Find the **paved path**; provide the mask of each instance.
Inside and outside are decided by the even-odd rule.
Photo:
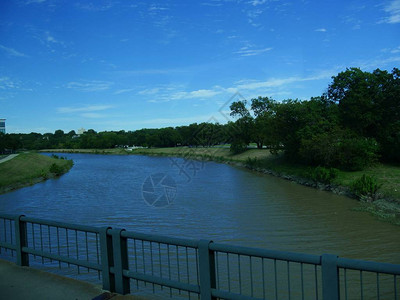
[[[125,296],[107,293],[100,286],[77,280],[57,275],[28,267],[20,267],[10,261],[0,260],[0,299],[9,300],[39,300],[53,299],[62,300],[92,300],[90,299],[103,300],[109,299],[116,300],[142,300],[147,298],[130,295]]]
[[[16,157],[17,156],[19,155],[17,154],[11,154],[6,157],[2,159],[0,159],[0,164],[10,160]]]

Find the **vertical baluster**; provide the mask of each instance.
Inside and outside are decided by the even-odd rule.
[[[242,288],[241,273],[241,269],[240,254],[238,254],[238,266],[239,282],[239,294],[242,294]]]
[[[51,242],[50,233],[50,227],[49,225],[47,226],[48,230],[48,238],[49,250],[51,254],[52,252]],[[51,258],[50,260],[51,264],[53,260]]]
[[[348,299],[348,295],[347,282],[347,270],[345,267],[344,272],[344,284],[345,294],[345,298],[346,300]]]
[[[228,291],[231,291],[231,287],[230,272],[229,256],[229,253],[226,253],[226,261],[227,267],[228,283]]]
[[[137,258],[137,254],[136,239],[132,240],[134,241],[134,255],[135,267],[135,271],[138,272],[138,265]],[[136,280],[137,288],[138,289],[139,289],[138,280]]]
[[[286,261],[287,265],[287,274],[288,290],[288,298],[289,300],[291,299],[291,295],[290,280],[290,268],[289,261]]]
[[[380,293],[379,278],[379,273],[376,273],[377,279],[376,277],[377,283],[377,299],[379,300],[380,298]]]
[[[318,300],[319,295],[318,290],[318,278],[317,265],[314,265],[314,269],[315,283],[316,299],[317,300]]]
[[[42,257],[41,255],[42,264],[44,264],[43,249],[43,235],[42,228],[42,224],[39,224],[40,234],[40,246]]]
[[[252,264],[252,256],[249,256],[249,261],[250,261],[249,265],[250,273],[250,281],[251,293],[251,297],[253,297],[254,293],[253,295],[254,291],[253,293],[253,279]]]
[[[69,252],[69,243],[68,230],[69,229],[65,228],[66,233],[66,237],[67,251],[67,255],[68,259],[70,257]],[[70,267],[70,263],[68,263],[68,267]]]
[[[304,300],[304,276],[303,267],[303,263],[300,263],[301,271],[301,286],[302,300]]]
[[[76,248],[75,246],[76,250],[76,259],[79,260],[78,244],[78,232],[75,228],[75,244]],[[78,273],[79,275],[80,273],[80,269],[79,265],[77,265]]]
[[[180,272],[179,257],[179,249],[177,245],[176,247],[176,254],[177,264],[178,278],[178,282],[180,282]],[[181,290],[180,289],[178,290],[179,294],[181,294]]]
[[[34,224],[35,223],[31,223],[32,232],[33,248],[35,251],[36,249],[35,235]],[[36,255],[34,255],[34,259],[36,259]]]
[[[360,296],[361,300],[365,299],[363,297],[363,275],[361,270],[360,272]]]
[[[151,267],[151,273],[153,277],[154,275],[153,260],[153,254],[152,243],[150,240],[150,251]],[[152,285],[153,293],[155,293],[155,291],[154,282]]]
[[[59,232],[59,228],[57,225],[56,229],[57,241],[57,252],[60,257],[60,245]],[[59,269],[61,269],[61,262],[60,260],[58,261]]]
[[[264,258],[261,258],[262,268],[262,286],[263,294],[263,298],[264,300],[266,296],[265,283],[265,273]]]
[[[89,254],[88,239],[88,234],[86,230],[85,233],[85,240],[86,256],[86,261],[89,262]],[[87,268],[87,272],[89,272],[89,268]]]

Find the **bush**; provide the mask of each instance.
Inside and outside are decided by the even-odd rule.
[[[361,199],[366,201],[371,202],[377,199],[378,197],[378,191],[382,185],[377,183],[378,182],[376,178],[368,175],[363,174],[360,178],[355,180],[352,184],[351,187],[351,191],[357,196]]]
[[[247,149],[247,144],[241,141],[235,141],[234,143],[233,141],[230,147],[230,152],[234,154],[239,154],[245,152]]]
[[[339,150],[338,165],[343,169],[351,170],[352,171],[361,170],[371,165],[377,161],[379,155],[377,155],[379,147],[375,139],[370,138],[358,137],[344,139],[339,145]]]
[[[246,167],[250,168],[254,168],[258,166],[259,164],[259,162],[257,158],[251,158],[249,157],[247,158],[245,163]]]
[[[338,170],[334,168],[329,168],[329,169],[319,166],[310,170],[309,176],[311,179],[317,183],[320,182],[320,183],[329,184],[336,178],[338,174]]]
[[[59,176],[63,174],[64,172],[64,168],[61,166],[60,166],[55,163],[53,163],[50,167],[49,171],[57,176]]]

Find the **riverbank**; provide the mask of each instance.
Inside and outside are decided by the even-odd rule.
[[[359,201],[359,205],[355,210],[366,211],[383,220],[400,226],[400,167],[382,164],[378,164],[362,171],[351,172],[343,171],[339,171],[336,178],[328,184],[324,184],[316,182],[309,177],[309,168],[299,164],[288,163],[279,156],[273,155],[266,149],[251,149],[239,154],[231,154],[229,148],[225,147],[194,148],[184,147],[174,147],[172,148],[142,148],[129,151],[122,149],[51,149],[41,150],[45,152],[72,153],[107,154],[111,154],[126,155],[130,154],[160,156],[172,156],[203,160],[207,160],[230,164],[247,168],[257,172],[268,174],[292,181],[300,184],[350,197],[355,197],[351,192],[350,188],[353,182],[359,178],[364,174],[374,176],[381,185],[379,199],[371,203]]]
[[[69,171],[73,164],[71,160],[57,158],[45,156],[37,153],[20,153],[18,156],[10,160],[0,164],[0,194],[2,194],[22,187],[29,186],[42,181],[59,176]]]

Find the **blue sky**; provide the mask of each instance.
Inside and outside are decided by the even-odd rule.
[[[279,100],[290,98],[306,99],[323,94],[334,75],[348,67],[359,67],[368,72],[376,68],[389,70],[400,65],[400,0],[369,1],[327,1],[248,0],[160,1],[120,1],[2,0],[0,4],[0,118],[6,118],[7,132],[53,132],[57,129],[68,131],[81,128],[97,130],[131,130],[183,125],[211,120],[225,123],[230,99],[239,100],[238,93],[246,99],[261,96],[267,96]]]

